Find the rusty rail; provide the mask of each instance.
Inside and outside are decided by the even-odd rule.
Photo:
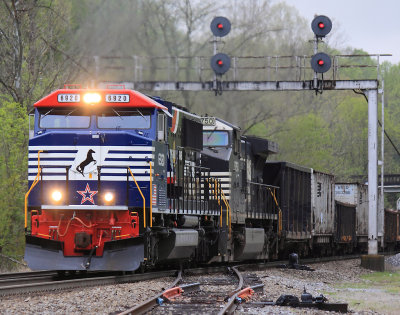
[[[243,283],[244,283],[243,277],[239,271],[236,267],[232,267],[232,269],[235,273],[239,280],[239,283],[235,290],[230,293],[228,301],[224,308],[217,315],[233,314],[237,306],[236,304],[235,306],[235,301],[237,298],[243,287]]]
[[[129,315],[127,314],[138,315],[143,314],[147,312],[157,305],[160,298],[165,294],[169,295],[179,293],[179,290],[174,290],[177,285],[182,279],[182,270],[180,270],[175,280],[167,289],[160,293],[155,296],[152,297],[140,304],[125,311],[118,314],[119,315]]]

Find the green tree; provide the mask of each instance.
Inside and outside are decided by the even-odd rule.
[[[76,63],[68,54],[66,46],[68,42],[70,19],[70,5],[68,1],[54,0],[35,0],[30,1],[2,0],[0,6],[0,93],[11,96],[13,100],[29,109],[33,102],[50,92],[54,87],[60,85],[76,71]]]
[[[28,119],[25,108],[19,104],[11,101],[9,97],[5,98],[3,96],[0,108],[0,214],[0,246],[3,254],[18,258],[22,257],[24,245],[24,195],[26,191],[27,175],[27,159]]]
[[[314,168],[320,171],[329,172],[333,156],[332,147],[332,135],[329,129],[329,124],[319,116],[313,113],[308,113],[301,116],[296,116],[289,119],[285,125],[287,129],[279,133],[276,138],[279,144],[280,152],[276,159],[288,160],[302,165]]]
[[[348,179],[352,175],[366,174],[368,165],[368,150],[367,146],[368,142],[368,105],[364,97],[360,96],[356,97],[348,97],[340,103],[332,117],[332,130],[334,146],[334,157],[332,167],[333,172],[344,179]]]

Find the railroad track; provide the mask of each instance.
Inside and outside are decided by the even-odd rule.
[[[130,315],[151,314],[155,315],[174,314],[216,314],[220,315],[229,314],[233,314],[238,304],[237,302],[245,299],[252,295],[255,291],[263,291],[263,285],[259,278],[253,274],[247,274],[243,275],[236,267],[228,268],[229,272],[222,273],[217,276],[210,274],[198,273],[202,270],[196,269],[191,271],[187,271],[183,280],[180,273],[173,283],[168,288],[136,306],[121,313],[118,315]]]
[[[96,286],[117,284],[141,281],[149,280],[164,277],[172,276],[177,272],[173,270],[168,271],[150,272],[151,273],[124,275],[99,275],[94,274],[78,276],[78,278],[66,279],[61,278],[55,275],[53,276],[49,275],[29,277],[20,276],[14,279],[10,278],[2,280],[5,282],[0,281],[0,296],[13,295],[18,295],[36,292],[40,292],[73,289]]]
[[[53,271],[45,271],[18,273],[0,274],[0,296],[19,294],[17,295],[36,292],[73,289],[86,287],[117,284],[135,282],[173,276],[176,274],[177,270],[165,270],[167,271],[148,272],[141,274],[118,275],[107,273],[95,273],[79,274],[73,277],[66,278],[60,277]],[[320,262],[326,262],[334,260],[339,260],[359,258],[359,255],[352,255],[348,256],[301,259],[301,263],[306,264],[310,264]],[[274,262],[243,264],[241,266],[246,269],[257,269],[274,268],[288,261],[276,261]],[[216,267],[210,267],[191,269],[187,271],[195,274],[224,272],[227,266],[218,266]]]
[[[57,272],[51,271],[35,271],[31,272],[26,272],[8,273],[0,274],[0,281],[3,280],[15,279],[22,278],[32,278],[46,276],[56,276],[57,274]]]

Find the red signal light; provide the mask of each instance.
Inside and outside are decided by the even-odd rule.
[[[318,25],[318,26],[320,29],[324,29],[325,28],[325,24],[322,22],[321,21]]]
[[[223,24],[222,23],[218,23],[217,26],[218,29],[223,29]]]
[[[222,60],[218,60],[217,63],[219,66],[223,66],[223,61]]]
[[[324,61],[321,59],[319,59],[317,63],[318,63],[319,66],[323,66],[324,65]]]

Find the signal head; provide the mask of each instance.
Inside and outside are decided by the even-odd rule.
[[[225,36],[229,33],[231,28],[231,24],[230,22],[227,18],[223,17],[215,17],[212,21],[210,25],[211,30],[214,36],[220,37],[224,37]]]
[[[328,71],[330,69],[331,65],[331,57],[324,53],[318,53],[311,57],[311,66],[314,71],[318,73],[324,73]]]
[[[331,31],[332,27],[332,23],[330,19],[326,16],[322,15],[318,16],[316,16],[313,20],[311,24],[311,27],[314,33],[317,37],[324,37]]]
[[[230,57],[227,55],[223,53],[218,53],[211,58],[210,63],[211,67],[217,75],[221,75],[225,73],[229,70],[230,66]]]

